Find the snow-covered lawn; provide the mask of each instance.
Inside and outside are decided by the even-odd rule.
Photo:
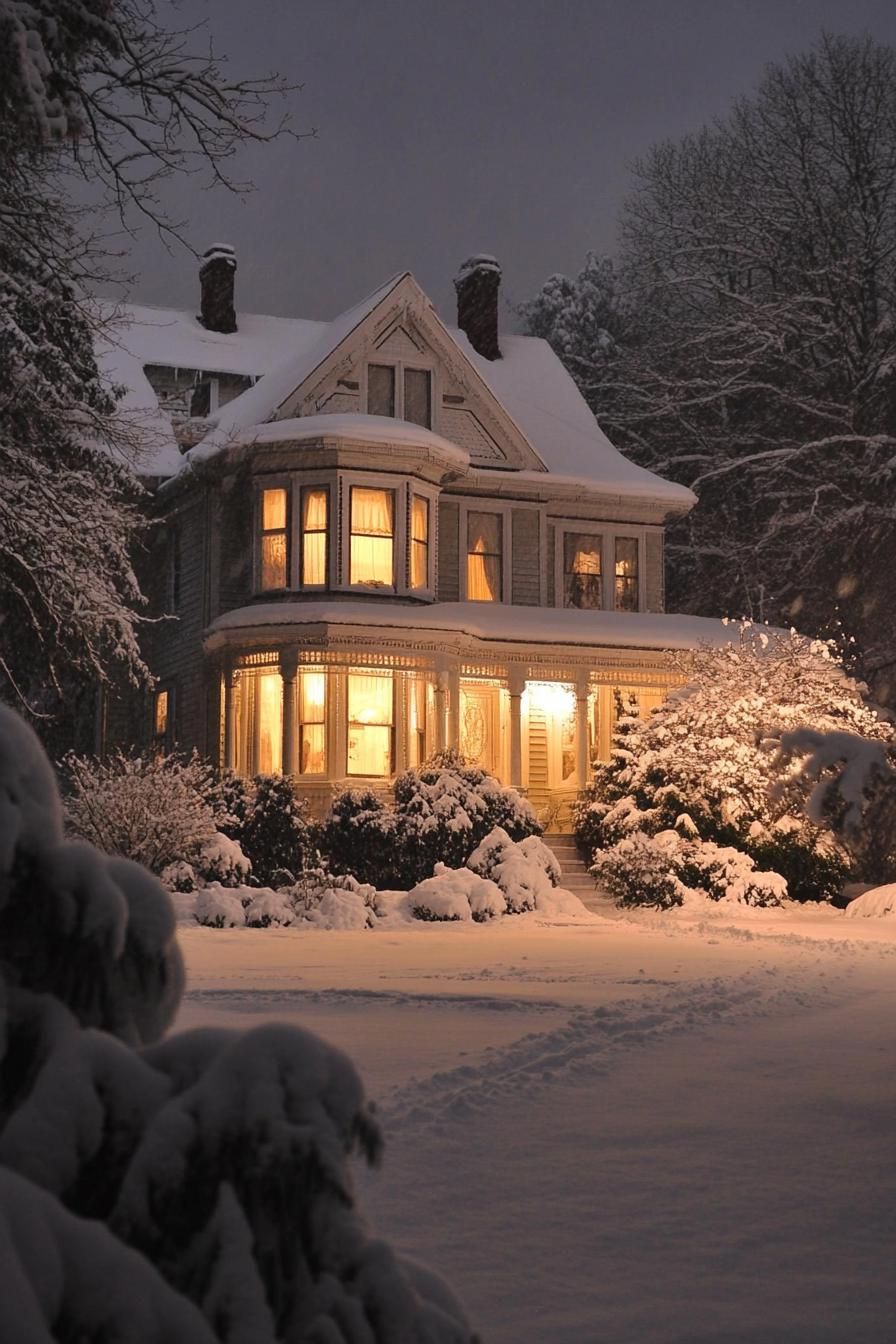
[[[888,1344],[896,1315],[893,1251],[896,1222],[894,992],[896,917],[853,919],[828,909],[764,910],[714,909],[620,919],[592,916],[552,923],[534,913],[481,924],[418,924],[366,931],[181,929],[190,985],[177,1025],[254,1024],[267,1018],[298,1021],[350,1051],[378,1104],[388,1141],[383,1171],[361,1178],[361,1198],[375,1226],[402,1249],[446,1273],[489,1344]]]

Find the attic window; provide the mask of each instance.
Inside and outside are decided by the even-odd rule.
[[[395,369],[391,366],[371,364],[368,369],[368,414],[393,418],[395,414]]]
[[[429,429],[432,425],[432,373],[427,369],[390,365],[370,364],[367,373],[367,414],[402,419]]]

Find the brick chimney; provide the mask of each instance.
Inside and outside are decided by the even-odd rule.
[[[199,273],[201,296],[199,321],[207,330],[224,333],[232,333],[238,330],[234,305],[234,281],[237,264],[234,248],[228,244],[217,244],[207,250],[203,255]]]
[[[467,259],[459,269],[454,281],[457,297],[457,322],[475,350],[486,359],[493,360],[501,357],[498,339],[498,293],[502,274],[500,265],[494,257],[479,253]]]

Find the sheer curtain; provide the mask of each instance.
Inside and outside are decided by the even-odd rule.
[[[502,551],[501,516],[496,514],[476,513],[470,512],[468,516],[467,596],[469,600],[493,601],[501,601],[502,573]]]
[[[566,534],[564,541],[565,559],[565,587],[564,602],[567,607],[598,609],[602,608],[602,596],[601,537],[588,534]]]
[[[393,745],[394,682],[392,674],[380,675],[359,673],[348,675],[348,735],[347,772],[351,775],[388,776],[392,773]]]
[[[391,490],[362,487],[351,487],[351,552],[350,561],[351,583],[391,587],[394,581],[393,572],[394,496]]]
[[[615,606],[618,611],[638,611],[638,538],[617,537],[615,544]]]
[[[262,491],[261,512],[261,587],[266,590],[287,587],[287,491],[283,488],[273,488]]]
[[[265,774],[278,773],[282,770],[282,680],[279,670],[255,674],[255,711],[256,715],[255,736],[257,747],[256,772]]]
[[[303,544],[302,549],[302,582],[306,585],[324,586],[326,582],[326,555],[328,491],[324,488],[305,489],[303,496],[302,525]]]
[[[415,589],[427,588],[429,583],[428,567],[429,545],[429,500],[414,494],[412,502],[411,555],[411,586]]]

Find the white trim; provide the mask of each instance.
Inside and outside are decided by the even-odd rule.
[[[259,476],[254,479],[254,492],[252,506],[252,592],[256,595],[289,591],[293,588],[293,539],[292,477],[287,471],[269,475]],[[286,584],[276,588],[265,588],[261,586],[262,495],[265,490],[283,489],[286,494],[286,518],[285,533],[287,549]],[[271,534],[281,529],[272,529]]]

